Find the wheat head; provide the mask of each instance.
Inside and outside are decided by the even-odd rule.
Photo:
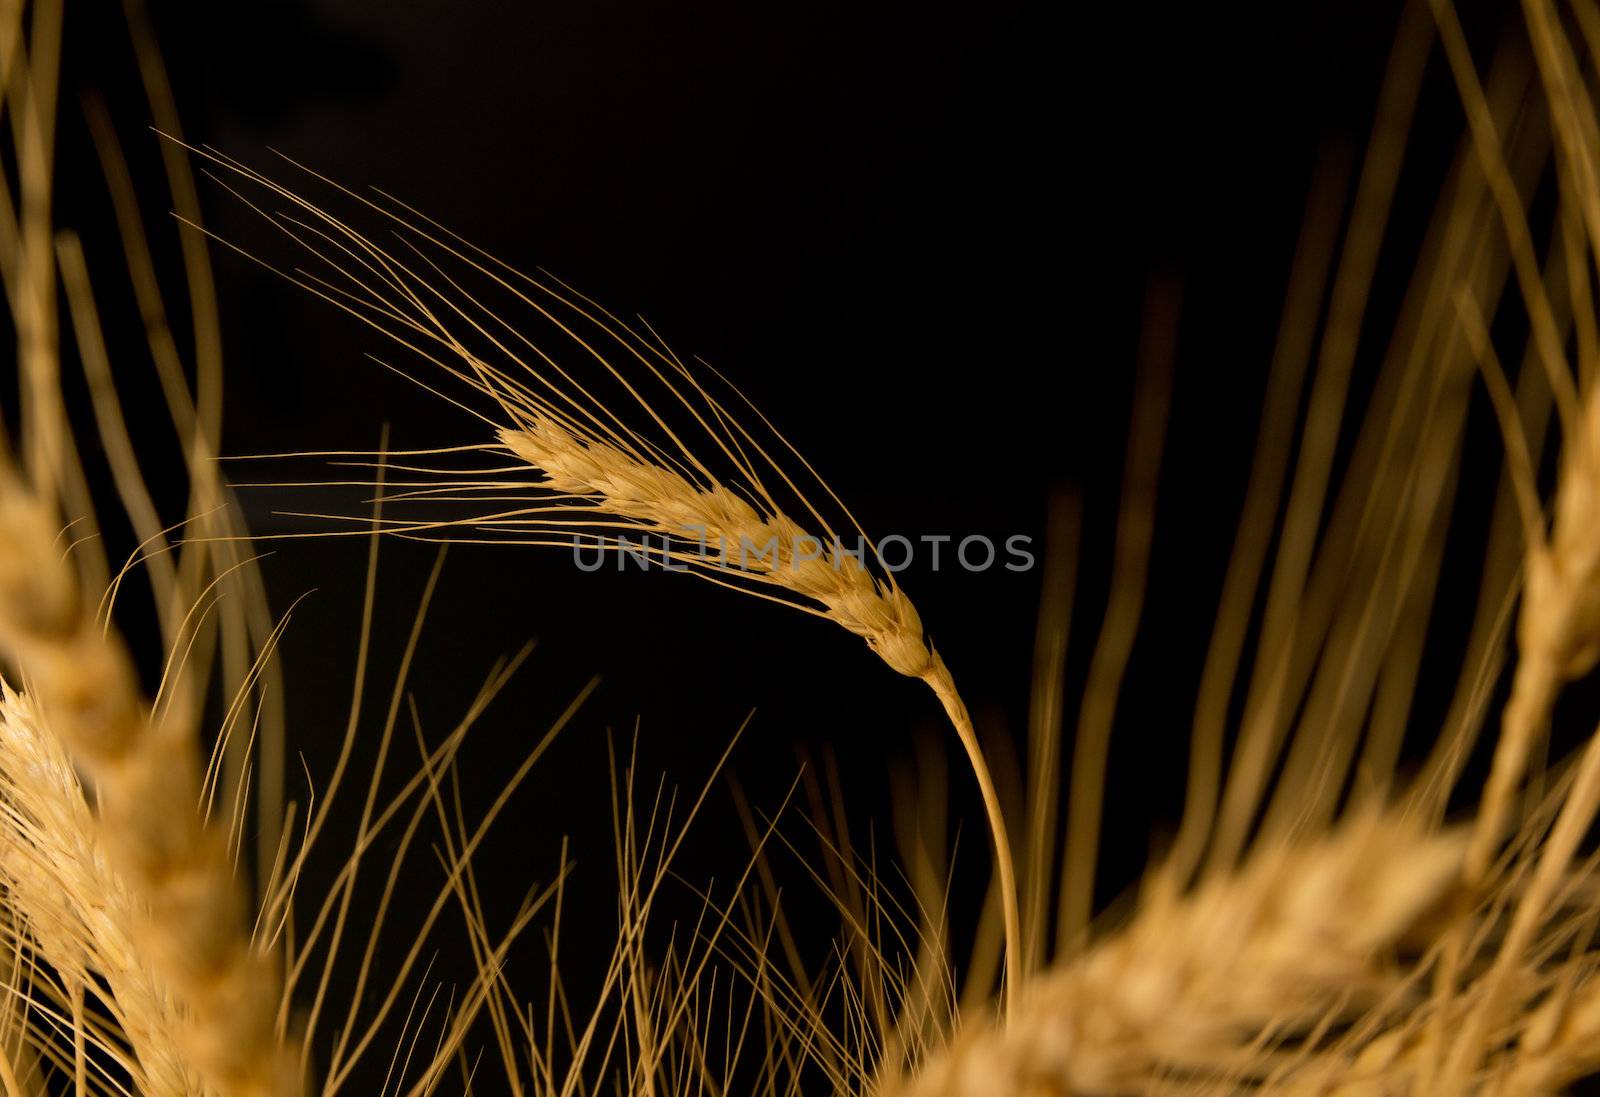
[[[273,957],[257,949],[243,929],[245,910],[221,833],[204,821],[192,715],[179,703],[154,712],[145,704],[128,654],[82,601],[73,572],[60,554],[49,513],[13,475],[0,476],[0,647],[20,669],[39,718],[88,777],[98,807],[96,834],[114,869],[130,889],[140,910],[136,939],[140,955],[181,1004],[180,1049],[208,1088],[231,1097],[277,1097],[299,1091],[297,1072],[276,1034],[277,982]]]
[[[493,413],[472,412],[495,431],[496,441],[445,451],[513,455],[517,465],[468,476],[409,463],[399,467],[444,478],[415,497],[474,505],[490,491],[519,493],[521,506],[461,520],[391,523],[391,531],[413,537],[471,538],[486,531],[498,542],[572,546],[587,534],[613,550],[639,551],[729,586],[814,612],[862,638],[896,672],[922,680],[940,701],[967,756],[982,796],[1001,892],[1006,944],[1005,995],[1012,1000],[1024,980],[1020,909],[1012,849],[991,770],[951,671],[928,641],[920,617],[891,575],[877,578],[863,561],[867,548],[850,552],[767,446],[664,345],[646,338],[582,295],[520,275],[411,211],[360,201],[402,227],[403,246],[420,258],[395,253],[293,190],[214,150],[190,150],[295,209],[280,217],[256,208],[297,243],[332,268],[338,281],[283,272],[289,278],[418,353],[493,407]],[[587,384],[440,268],[426,247],[462,264],[533,311],[596,368]],[[705,456],[673,430],[652,400],[688,417],[710,440]],[[818,525],[814,534],[779,503],[766,481],[773,478]],[[620,545],[620,534],[657,533],[663,544]],[[630,408],[651,422],[646,432],[630,428],[622,416]],[[619,387],[615,401],[594,395],[601,382]],[[624,363],[638,366],[636,377],[605,357],[608,346]],[[781,435],[770,431],[801,467],[813,471]],[[707,462],[724,460],[733,474],[719,476]],[[752,406],[750,417],[771,428]]]
[[[548,419],[535,419],[516,429],[501,430],[500,439],[512,454],[544,473],[549,490],[592,504],[598,510],[637,522],[643,530],[683,543],[702,535],[711,553],[705,556],[688,547],[683,555],[701,564],[746,575],[823,606],[826,617],[863,640],[887,665],[903,675],[926,679],[939,673],[940,660],[927,641],[917,611],[895,582],[876,579],[857,558],[811,534],[781,512],[763,514],[744,498],[720,483],[701,489],[676,471],[640,461],[601,441],[583,438]]]
[[[1272,1042],[1304,1033],[1332,1017],[1348,1016],[1393,988],[1398,978],[1388,953],[1459,885],[1465,836],[1456,832],[1434,833],[1397,817],[1372,814],[1353,818],[1324,839],[1257,850],[1235,876],[1214,878],[1183,897],[1157,887],[1129,923],[1076,958],[1034,979],[1016,1012],[999,1028],[968,1033],[896,1093],[911,1097],[1002,1097],[1014,1095],[1143,1093],[1169,1080],[1227,1077],[1247,1089]]]

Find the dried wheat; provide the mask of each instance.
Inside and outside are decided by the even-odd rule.
[[[946,664],[926,638],[919,615],[892,577],[880,581],[865,567],[859,557],[808,532],[774,506],[764,512],[719,481],[702,488],[674,470],[637,459],[599,438],[582,436],[547,417],[526,416],[518,429],[501,430],[501,441],[512,454],[544,473],[549,491],[626,520],[676,546],[663,552],[714,575],[754,580],[821,606],[823,616],[859,637],[894,671],[924,681],[945,707],[979,782],[992,834],[1004,912],[1007,948],[1007,993],[1014,996],[1022,984],[1020,917],[1011,849],[999,800],[969,715]]]
[[[98,995],[132,1049],[130,1060],[107,1041],[99,1041],[96,1055],[108,1055],[130,1074],[139,1091],[157,1097],[187,1097],[205,1092],[179,1055],[181,1020],[177,1004],[153,975],[140,954],[140,910],[136,898],[112,868],[84,792],[59,742],[42,727],[28,699],[6,688],[0,694],[0,887],[24,955],[36,954],[61,988],[106,986],[108,993]],[[42,994],[37,979],[27,993],[29,1008],[42,1012],[72,1013],[71,993]],[[94,1035],[81,1016],[75,1019],[93,1047]]]
[[[264,1097],[297,1092],[297,1076],[274,1031],[277,997],[273,958],[254,947],[243,930],[244,910],[220,833],[203,823],[196,746],[189,714],[173,703],[154,713],[145,707],[128,655],[83,605],[73,574],[59,554],[49,513],[8,473],[0,481],[0,646],[20,668],[43,721],[89,778],[98,804],[98,835],[111,862],[143,910],[136,937],[141,957],[183,1005],[182,1053],[210,1088],[227,1097]]]
[[[1431,832],[1393,817],[1362,816],[1318,842],[1257,850],[1236,876],[1214,878],[1182,898],[1159,889],[1128,925],[1069,963],[1037,978],[1006,1026],[962,1038],[899,1091],[905,1097],[1007,1097],[1064,1093],[1127,1094],[1146,1092],[1164,1078],[1251,1077],[1271,1040],[1305,1032],[1328,1017],[1350,1012],[1394,986],[1396,975],[1386,956],[1459,882],[1464,835]]]

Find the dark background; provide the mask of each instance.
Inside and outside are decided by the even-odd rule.
[[[702,354],[762,406],[874,533],[1042,536],[1052,490],[1080,489],[1086,518],[1070,680],[1079,684],[1103,603],[1143,297],[1152,276],[1181,282],[1183,319],[1146,626],[1124,692],[1109,783],[1104,898],[1120,893],[1177,813],[1193,692],[1240,500],[1285,278],[1316,163],[1360,155],[1398,12],[1390,4],[1140,5],[1113,12],[1028,5],[435,1],[247,4],[175,2],[152,7],[188,136],[290,180],[274,148],[351,187],[380,186],[519,268],[545,267],[623,314],[642,313],[682,353]],[[522,792],[482,856],[491,912],[506,918],[532,879],[548,879],[563,834],[580,860],[566,922],[576,965],[607,954],[613,907],[605,736],[637,737],[642,775],[697,787],[748,713],[755,715],[730,764],[756,804],[775,811],[804,751],[836,754],[859,837],[888,832],[888,774],[942,730],[934,699],[833,626],[677,576],[576,572],[563,552],[463,546],[452,550],[411,687],[432,731],[445,731],[496,658],[537,637],[537,653],[483,722],[462,762],[470,802],[482,808],[515,762],[592,673],[604,683]],[[220,248],[215,254],[228,374],[227,453],[371,447],[386,423],[396,447],[481,441],[474,423],[365,359],[382,339],[310,296]],[[332,762],[351,688],[366,545],[356,540],[278,541],[264,567],[277,610],[309,590],[283,647],[293,745],[319,778]],[[900,575],[991,740],[1022,742],[1039,574],[916,569]],[[98,89],[110,103],[154,217],[165,209],[154,139],[113,6],[82,2],[69,24],[69,87]],[[1460,121],[1438,61],[1432,67],[1375,312],[1392,307]],[[433,549],[384,543],[367,723],[375,730]],[[735,876],[746,849],[719,790],[679,867],[692,883]],[[69,138],[62,149],[67,215],[115,254],[91,159]],[[986,870],[974,790],[956,767],[951,814],[965,823],[955,914],[968,921]],[[208,225],[250,251],[270,246],[272,229],[216,187],[203,187]],[[295,491],[248,492],[252,528],[290,533]],[[797,868],[785,880],[790,901],[816,917],[827,911]],[[1468,11],[1475,35],[1494,36],[1503,13]],[[425,863],[414,896],[432,899]]]

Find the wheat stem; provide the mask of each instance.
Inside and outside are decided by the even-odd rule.
[[[1014,1012],[1023,983],[1020,910],[1013,858],[1003,813],[997,792],[968,711],[942,658],[935,652],[929,669],[921,677],[940,701],[968,758],[979,786],[996,855],[996,869],[999,879],[1006,941],[1004,999],[1008,1014]]]

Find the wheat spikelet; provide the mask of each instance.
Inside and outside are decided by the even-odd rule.
[[[1469,875],[1481,877],[1504,831],[1518,783],[1562,686],[1583,676],[1600,661],[1600,385],[1586,395],[1580,435],[1566,439],[1548,538],[1530,527],[1522,599],[1516,632],[1518,661],[1468,860]]]

